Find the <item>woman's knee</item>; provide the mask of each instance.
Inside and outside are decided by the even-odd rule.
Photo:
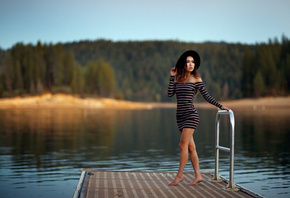
[[[182,150],[188,150],[188,144],[187,144],[184,142],[180,142],[179,145],[179,149]]]
[[[185,150],[187,151],[190,144],[191,139],[194,131],[193,129],[185,128],[184,128],[181,133],[181,137],[179,145],[180,150]]]
[[[196,152],[196,148],[194,144],[189,144],[188,149],[189,153],[193,153]]]

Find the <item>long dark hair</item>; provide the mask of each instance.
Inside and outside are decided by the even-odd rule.
[[[184,60],[184,67],[177,67],[177,70],[176,81],[180,82],[184,82],[184,81],[186,78],[185,74],[186,74],[185,68],[186,66],[186,60]],[[199,78],[200,76],[197,71],[197,67],[195,67],[193,71],[191,73],[195,78]]]

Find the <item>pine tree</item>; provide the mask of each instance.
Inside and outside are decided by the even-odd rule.
[[[24,85],[23,80],[22,72],[21,71],[21,67],[19,61],[16,61],[15,68],[14,72],[15,70],[14,86],[14,91],[16,91],[16,94],[19,94],[23,92]]]
[[[4,61],[4,79],[5,85],[7,92],[8,95],[12,94],[13,89],[14,89],[13,85],[13,81],[15,77],[14,77],[15,75],[13,62],[12,57],[10,53],[7,53],[7,54]]]
[[[265,86],[263,78],[260,71],[259,70],[254,79],[254,93],[256,97],[259,97],[263,95],[265,88]]]
[[[34,60],[35,66],[35,76],[36,92],[37,94],[41,94],[44,92],[44,88],[46,73],[45,67],[44,54],[42,44],[39,42],[38,41],[35,51],[35,62]]]
[[[98,91],[99,85],[97,77],[98,73],[98,67],[97,63],[93,61],[88,61],[85,67],[85,75],[86,83],[85,81],[86,92],[90,94],[98,94]]]
[[[253,71],[253,67],[254,53],[248,48],[246,48],[243,59],[242,75],[242,79],[241,80],[243,96],[245,97],[249,97],[253,93],[252,80],[254,78]]]
[[[72,51],[65,53],[63,59],[63,74],[64,72],[63,81],[63,85],[68,86],[70,86],[73,76],[74,68],[74,56]]]
[[[106,62],[102,59],[99,59],[98,64],[97,62],[98,68],[98,70],[96,78],[97,78],[98,82],[98,94],[102,97],[112,97],[114,91],[115,85],[115,79],[113,70],[111,66]]]
[[[78,63],[74,66],[72,81],[71,82],[71,86],[74,93],[79,93],[77,94],[83,95],[84,93],[84,87],[85,83],[84,74],[82,66]]]

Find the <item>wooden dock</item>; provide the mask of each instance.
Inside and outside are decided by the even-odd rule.
[[[193,186],[186,185],[194,180],[194,173],[188,172],[184,172],[184,180],[176,186],[167,186],[174,178],[176,174],[175,172],[134,172],[100,171],[92,169],[82,169],[81,176],[73,197],[76,198],[101,198],[120,197],[129,198],[133,197],[148,198],[154,197],[155,198],[166,197],[179,198],[183,197],[190,198],[188,197],[197,198],[234,198],[263,197],[238,185],[235,191],[226,190],[227,183],[224,178],[222,182],[213,182],[212,179],[213,172],[203,172],[202,174],[204,181]]]

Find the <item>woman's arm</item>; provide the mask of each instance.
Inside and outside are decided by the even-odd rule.
[[[167,94],[170,98],[171,97],[175,94],[175,83],[174,81],[176,73],[176,69],[174,68],[172,68],[170,72],[170,74],[171,74],[169,83],[168,88]]]
[[[205,100],[221,109],[222,110],[229,110],[227,111],[231,110],[231,109],[225,106],[223,106],[216,101],[213,97],[209,95],[208,91],[206,90],[204,86],[201,78],[199,78],[195,81],[197,81],[196,84],[199,90],[203,96]]]
[[[170,76],[170,79],[167,92],[168,97],[172,97],[175,93],[175,86],[174,79],[175,77],[174,76]]]
[[[210,96],[208,92],[205,88],[203,82],[201,81],[202,82],[197,82],[196,85],[197,88],[200,92],[205,100],[211,104],[216,106],[221,109],[223,109],[223,106],[219,103],[211,96]]]

